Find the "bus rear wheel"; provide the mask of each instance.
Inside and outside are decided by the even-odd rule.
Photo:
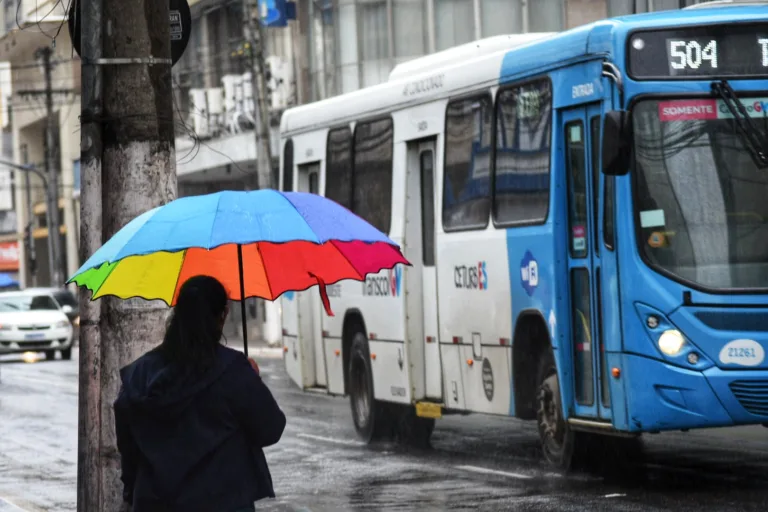
[[[387,411],[382,403],[375,400],[374,395],[371,359],[368,344],[364,333],[359,331],[354,334],[350,353],[349,366],[350,402],[353,420],[357,434],[364,442],[369,443],[377,440],[390,433]]]
[[[558,469],[565,470],[570,468],[574,450],[575,440],[574,432],[570,429],[562,414],[562,404],[558,377],[552,350],[548,349],[541,358],[538,373],[537,404],[537,423],[544,456],[549,463]]]

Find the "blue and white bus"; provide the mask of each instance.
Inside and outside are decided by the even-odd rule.
[[[326,195],[372,223],[401,245],[412,266],[369,276],[365,283],[342,282],[328,288],[336,317],[324,317],[317,292],[310,290],[281,299],[286,371],[301,388],[350,397],[355,430],[367,441],[399,430],[426,441],[442,414],[476,412],[537,420],[545,457],[556,466],[567,467],[583,433],[628,436],[667,430],[768,423],[768,104],[768,10],[763,6],[705,7],[604,20],[558,34],[532,34],[484,40],[401,65],[384,84],[286,111],[281,121],[281,187]]]

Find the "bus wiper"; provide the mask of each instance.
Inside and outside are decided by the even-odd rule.
[[[768,167],[768,138],[768,134],[762,134],[758,128],[753,124],[752,120],[743,104],[738,99],[734,91],[726,79],[719,82],[713,82],[711,86],[713,90],[723,101],[733,117],[737,128],[742,136],[742,140],[752,155],[758,167],[763,168]]]

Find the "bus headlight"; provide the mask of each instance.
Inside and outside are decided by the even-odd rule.
[[[678,355],[682,349],[685,342],[685,340],[682,335],[678,330],[667,330],[663,332],[658,341],[659,348],[665,355],[672,356]]]

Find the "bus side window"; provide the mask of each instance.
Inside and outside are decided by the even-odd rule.
[[[614,190],[615,184],[615,176],[605,176],[604,191],[604,217],[603,221],[604,243],[607,249],[613,251],[615,246],[615,219],[615,205],[614,207],[615,194]]]
[[[545,222],[548,215],[550,184],[550,165],[552,116],[551,85],[548,78],[503,89],[498,93],[496,107],[496,143],[493,200],[493,217],[496,225],[520,225],[539,224]]]
[[[570,253],[573,258],[587,258],[588,247],[586,242],[588,221],[587,184],[585,163],[584,128],[582,121],[578,120],[566,124],[567,157],[566,168],[568,174],[569,192],[569,213]]]
[[[590,146],[591,157],[592,189],[593,237],[594,241],[595,255],[599,257],[599,191],[600,175],[601,173],[599,164],[600,158],[600,132],[601,128],[600,123],[600,116],[593,116],[590,120]]]
[[[434,156],[432,150],[421,152],[420,159],[421,184],[422,224],[422,239],[423,261],[424,266],[431,267],[435,266],[435,243],[434,186]]]
[[[392,202],[393,162],[393,137],[394,131],[392,118],[386,118],[357,124],[354,133],[354,171],[352,185],[352,211],[384,233],[389,234],[391,224]]]
[[[325,196],[351,211],[352,200],[352,182],[353,178],[352,167],[352,133],[348,127],[330,130],[327,141],[326,164],[326,177]]]
[[[490,176],[492,100],[488,94],[476,97],[451,101],[447,107],[445,129],[445,148],[442,215],[443,228],[448,231],[483,229],[488,225],[490,213]]]
[[[293,148],[292,139],[289,139],[285,144],[284,148],[283,169],[283,191],[292,191],[293,187]]]

